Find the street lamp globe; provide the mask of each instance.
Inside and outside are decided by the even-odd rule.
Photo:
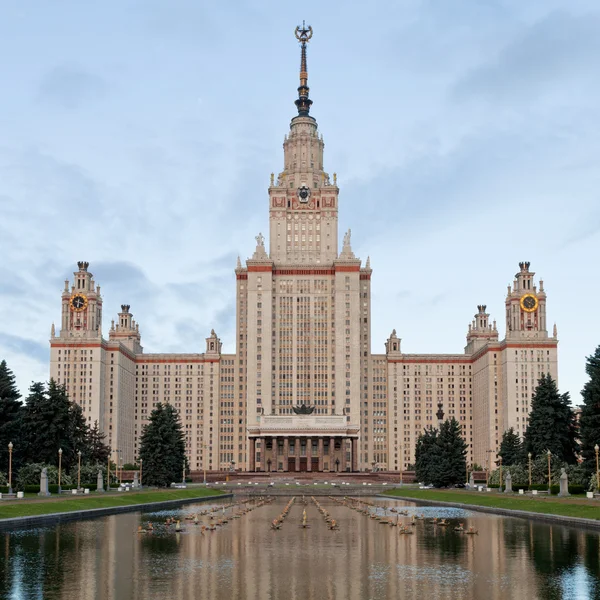
[[[600,448],[598,444],[597,443],[594,447],[595,452],[598,453],[600,450]]]
[[[12,442],[9,442],[8,447],[9,451],[12,451],[13,447],[13,446]]]

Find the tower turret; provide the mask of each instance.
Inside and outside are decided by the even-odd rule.
[[[272,175],[269,189],[270,203],[270,255],[275,263],[316,264],[331,263],[337,256],[338,247],[337,232],[338,189],[335,175],[332,184],[329,174],[323,170],[323,157],[324,145],[323,138],[319,135],[317,122],[309,113],[312,102],[308,96],[307,44],[313,34],[312,28],[304,24],[296,29],[296,36],[301,46],[300,83],[296,105],[299,113],[291,120],[289,133],[284,140],[284,168],[276,178]]]
[[[74,279],[71,284],[66,279],[62,297],[62,309],[60,338],[77,337],[92,338],[101,337],[102,305],[102,299],[100,293],[100,286],[95,285],[92,273],[88,271],[89,264],[86,260],[77,262],[78,270],[74,272]]]
[[[486,305],[477,305],[478,312],[474,316],[472,323],[468,326],[466,353],[469,354],[473,353],[490,341],[498,341],[498,333],[495,319],[491,324],[490,321],[490,316],[486,311]]]
[[[139,354],[143,352],[141,344],[141,335],[139,329],[139,324],[136,323],[130,310],[130,305],[123,304],[119,313],[116,326],[114,319],[111,323],[111,328],[109,334],[109,340],[122,342],[125,346],[129,347],[134,353]]]
[[[514,278],[513,287],[509,286],[505,303],[506,307],[506,339],[525,338],[533,338],[544,339],[548,338],[546,319],[546,296],[542,280],[539,281],[539,291],[534,283],[535,273],[530,271],[530,262],[519,262],[519,269]]]

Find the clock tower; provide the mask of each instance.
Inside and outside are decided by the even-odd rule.
[[[84,261],[78,261],[78,271],[74,272],[74,280],[69,288],[69,281],[65,279],[65,285],[62,295],[62,308],[60,338],[101,338],[102,306],[102,299],[100,293],[100,286],[96,286],[92,274],[88,270],[89,263]]]
[[[506,339],[524,339],[531,338],[544,339],[548,338],[546,319],[546,296],[542,280],[539,281],[539,290],[534,282],[534,273],[529,270],[530,262],[519,262],[520,269],[515,276],[513,287],[509,286],[505,303],[506,309]]]

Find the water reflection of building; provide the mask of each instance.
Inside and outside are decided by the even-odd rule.
[[[371,469],[373,464],[384,470],[398,471],[412,463],[416,439],[425,427],[436,425],[438,406],[460,422],[469,449],[468,462],[486,464],[487,451],[498,447],[503,431],[511,427],[523,435],[536,381],[545,372],[557,376],[557,336],[548,334],[544,282],[536,284],[529,262],[521,262],[505,300],[505,340],[500,340],[497,327],[482,303],[468,328],[465,352],[452,354],[405,354],[395,329],[385,343],[385,354],[371,353],[371,263],[355,256],[349,231],[338,240],[339,187],[336,176],[325,171],[323,138],[310,111],[306,49],[313,29],[297,30],[301,53],[297,109],[283,144],[283,166],[268,188],[269,241],[259,234],[251,258],[236,265],[236,354],[224,354],[214,329],[205,340],[204,352],[185,354],[144,354],[139,327],[127,304],[123,304],[105,339],[102,334],[102,297],[86,261],[80,261],[72,282],[64,282],[60,334],[51,329],[51,377],[66,385],[72,399],[80,404],[89,423],[98,421],[110,446],[121,451],[124,462],[133,462],[138,453],[138,438],[156,402],[169,402],[180,412],[192,470],[229,468],[233,460],[240,469],[269,471],[337,471]],[[462,284],[477,292],[477,274],[465,271]],[[313,415],[294,414],[309,405]],[[417,289],[420,281],[410,282]]]
[[[270,531],[269,520],[281,511],[284,501],[257,510],[204,537],[190,524],[188,533],[135,534],[141,518],[135,513],[4,536],[0,566],[0,597],[74,598],[112,600],[164,600],[261,598],[342,599],[360,600],[371,598],[498,600],[513,598],[597,597],[600,587],[600,536],[595,532],[480,514],[465,517],[465,524],[475,523],[479,530],[479,536],[458,535],[451,530],[419,521],[414,535],[402,536],[393,528],[325,500],[328,509],[340,524],[340,532],[330,532],[313,504],[306,506],[310,530],[299,529],[302,506],[294,506],[281,531]],[[588,587],[576,595],[572,586],[583,582]],[[579,568],[579,581],[572,575]],[[433,509],[423,509],[432,517]]]

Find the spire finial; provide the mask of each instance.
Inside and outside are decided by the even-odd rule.
[[[312,100],[309,99],[308,74],[307,70],[306,49],[307,43],[312,38],[313,32],[311,25],[307,27],[304,20],[302,27],[297,26],[295,30],[295,35],[301,46],[300,84],[298,88],[298,98],[295,102],[298,109],[299,116],[308,116]]]

